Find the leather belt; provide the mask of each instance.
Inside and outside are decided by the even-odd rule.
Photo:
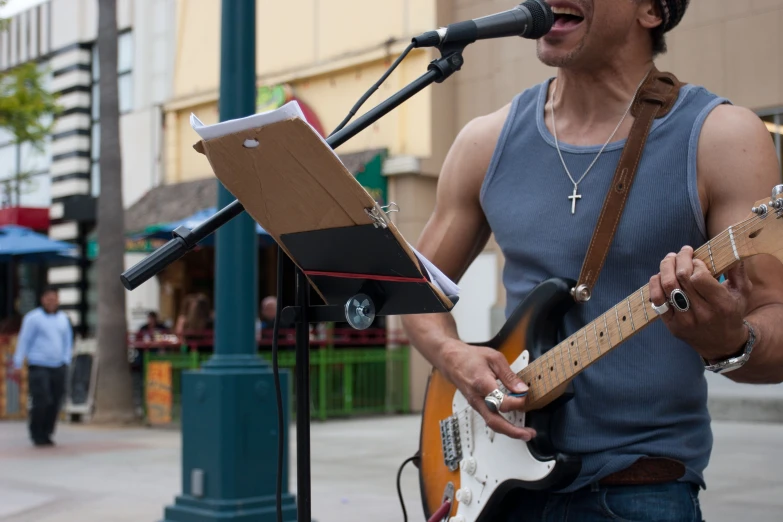
[[[599,485],[642,485],[657,484],[675,481],[685,475],[685,465],[674,459],[655,457],[642,457],[626,469],[619,471],[599,480]]]

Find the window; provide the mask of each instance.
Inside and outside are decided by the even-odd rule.
[[[99,86],[100,72],[97,43],[93,46],[92,61],[92,106],[91,117],[92,121],[91,136],[91,195],[97,197],[100,192],[100,171],[99,167],[100,133],[100,91]],[[133,57],[133,36],[131,31],[125,31],[118,34],[118,102],[120,115],[133,111],[133,79],[132,75]]]
[[[46,207],[50,206],[49,151],[48,140],[40,152],[27,144],[18,145],[12,142],[8,141],[0,144],[0,207],[17,206]],[[17,170],[23,174],[23,179],[17,180]]]
[[[49,177],[50,153],[50,138],[45,140],[40,149],[36,149],[29,143],[16,144],[12,133],[5,129],[0,129],[0,207],[16,206],[47,207],[51,204],[50,193],[51,181]],[[45,87],[51,80],[51,76],[47,73],[43,78]],[[42,124],[46,125],[52,121],[49,116]],[[22,174],[21,180],[17,179],[17,172]]]
[[[99,160],[100,154],[100,123],[96,121],[93,121],[91,132],[91,195],[94,197],[98,197],[100,190]]]
[[[132,32],[123,32],[118,37],[118,73],[121,74],[129,73],[131,71],[133,62],[133,47]]]

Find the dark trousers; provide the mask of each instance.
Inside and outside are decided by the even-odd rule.
[[[572,493],[550,493],[525,491],[505,500],[505,516],[500,518],[503,522],[618,522],[622,521],[649,522],[702,522],[702,515],[698,496],[699,487],[683,481],[655,485],[603,486],[596,485],[588,486]]]
[[[29,392],[32,398],[32,407],[29,419],[30,438],[36,443],[44,443],[48,441],[54,432],[57,418],[65,393],[66,365],[55,368],[31,365],[28,370]]]

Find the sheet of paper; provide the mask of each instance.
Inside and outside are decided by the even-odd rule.
[[[289,102],[277,109],[240,118],[209,125],[205,125],[191,112],[190,121],[191,126],[198,134],[205,141],[241,131],[257,128],[277,122],[293,118],[299,118],[307,123],[307,121],[297,101]],[[447,296],[459,296],[460,288],[446,276],[431,262],[411,246],[413,251],[421,261],[428,273],[430,280]],[[321,139],[329,150],[339,159],[339,157],[321,136]],[[313,132],[320,137],[317,131],[313,127]]]
[[[459,287],[444,274],[430,261],[409,244],[412,250],[421,261],[428,273],[432,282],[447,296],[458,296],[460,291]]]
[[[190,121],[191,126],[199,135],[205,141],[241,131],[258,128],[281,121],[293,118],[298,118],[308,124],[325,145],[339,160],[339,157],[323,138],[307,120],[297,101],[293,100],[276,109],[210,125],[205,125],[191,112]]]

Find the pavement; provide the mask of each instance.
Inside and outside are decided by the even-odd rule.
[[[162,520],[164,506],[171,504],[180,490],[180,436],[178,431],[147,428],[115,429],[76,424],[60,424],[56,434],[57,448],[35,449],[28,444],[25,424],[18,422],[0,422],[0,522],[154,522]],[[319,422],[312,424],[312,495],[313,517],[318,522],[399,522],[403,518],[394,485],[399,464],[417,450],[419,420],[416,415]],[[706,522],[780,522],[783,517],[783,424],[715,421],[713,425],[715,444],[712,461],[706,473],[708,490],[701,493],[701,502]],[[409,520],[423,521],[416,469],[408,464],[401,479]],[[295,432],[292,428],[291,489],[295,493]]]
[[[708,406],[713,420],[726,420],[743,422],[772,422],[783,423],[783,384],[766,385],[744,384],[735,382],[722,375],[705,372],[709,391]]]

